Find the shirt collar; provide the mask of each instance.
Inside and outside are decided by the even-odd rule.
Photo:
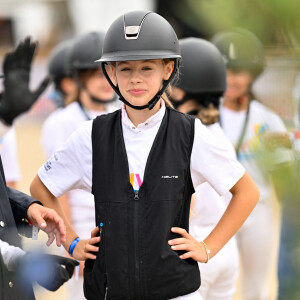
[[[131,131],[136,132],[140,132],[144,129],[150,128],[155,126],[156,124],[161,122],[164,116],[166,108],[165,103],[162,99],[160,100],[161,106],[158,112],[157,112],[149,118],[144,122],[139,124],[138,125],[137,127],[133,124],[129,118],[125,108],[125,106],[123,103],[122,107],[122,124],[130,129]]]

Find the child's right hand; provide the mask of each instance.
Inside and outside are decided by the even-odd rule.
[[[98,236],[99,228],[97,227],[92,230],[90,239],[83,239],[78,242],[74,250],[73,255],[75,259],[83,261],[87,259],[91,259],[95,260],[96,259],[96,255],[95,255],[90,252],[98,252],[100,248],[94,245],[100,242],[100,237]]]

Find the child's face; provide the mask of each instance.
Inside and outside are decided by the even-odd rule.
[[[243,96],[247,93],[250,86],[253,80],[253,76],[248,71],[242,70],[237,70],[227,69],[227,89],[224,95],[226,101],[234,101],[232,102],[239,100],[239,98]]]
[[[114,81],[118,86],[121,93],[124,98],[132,104],[138,106],[146,105],[155,95],[160,89],[162,85],[163,80],[167,80],[170,76],[173,70],[174,66],[173,60],[165,64],[162,60],[146,60],[144,61],[131,61],[117,62],[113,70]]]
[[[92,96],[96,97],[102,100],[111,100],[113,97],[115,92],[113,90],[106,79],[101,69],[98,70],[92,73],[92,75],[87,78],[85,84],[86,88]]]

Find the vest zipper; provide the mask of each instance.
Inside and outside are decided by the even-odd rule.
[[[135,280],[136,284],[135,284],[137,291],[137,299],[140,299],[140,287],[139,289],[140,281],[140,275],[139,260],[138,241],[138,237],[139,213],[139,191],[134,191],[134,234],[135,252],[134,250],[135,256]]]
[[[108,299],[107,298],[108,290],[108,286],[106,286],[104,300]]]
[[[138,191],[135,191],[134,201],[135,200],[139,200],[139,198]]]

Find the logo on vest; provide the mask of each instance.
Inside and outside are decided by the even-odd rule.
[[[166,175],[161,177],[163,179],[178,179],[179,176],[173,175],[170,176]]]

